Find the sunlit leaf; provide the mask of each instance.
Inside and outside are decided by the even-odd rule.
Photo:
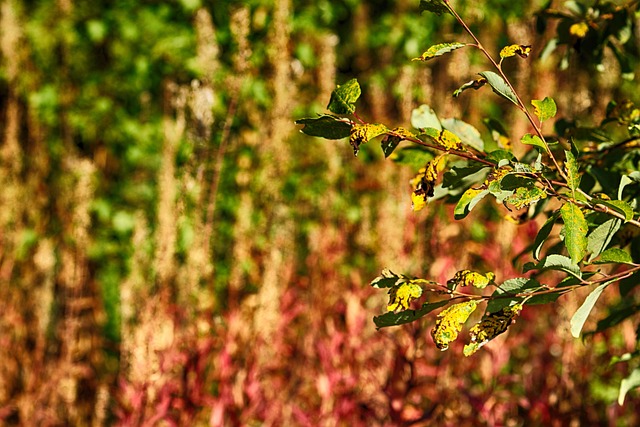
[[[457,97],[463,92],[466,90],[471,89],[477,90],[478,89],[485,85],[487,82],[486,78],[482,77],[475,79],[463,84],[457,89],[453,92],[453,97]]]
[[[444,13],[451,14],[450,10],[445,1],[441,0],[420,0],[420,11],[421,13],[425,11],[431,12],[437,14],[435,15],[440,15]]]
[[[448,289],[455,290],[459,286],[463,287],[466,286],[473,286],[480,289],[484,289],[487,285],[495,279],[495,274],[491,272],[486,273],[486,275],[476,272],[468,270],[462,270],[455,273],[453,278],[447,281]]]
[[[574,24],[570,26],[569,31],[570,34],[575,36],[579,38],[584,38],[587,34],[589,30],[589,25],[585,22],[580,22],[578,23],[574,23]]]
[[[294,123],[305,126],[300,131],[306,134],[312,136],[335,140],[344,138],[349,136],[352,126],[351,122],[346,122],[330,115],[323,115],[317,118],[306,118],[298,120]]]
[[[454,341],[457,337],[467,319],[475,310],[480,302],[480,300],[471,300],[469,301],[455,304],[444,310],[438,314],[435,327],[431,332],[432,337],[437,347],[443,351],[448,349],[450,343]]]
[[[475,207],[475,205],[487,195],[489,191],[485,189],[478,189],[470,188],[464,192],[462,196],[459,200],[454,210],[454,215],[455,219],[461,219],[467,216],[471,210]]]
[[[555,117],[557,111],[557,107],[554,98],[546,97],[542,100],[532,100],[531,103],[534,107],[534,112],[538,118],[541,122],[549,119]]]
[[[578,265],[572,262],[571,258],[557,254],[552,254],[543,258],[538,264],[528,263],[524,265],[523,270],[525,273],[531,270],[557,270],[564,271],[578,278],[582,277],[581,271]]]
[[[504,47],[500,52],[500,58],[506,58],[511,57],[517,55],[523,58],[527,58],[531,51],[531,45],[522,45],[514,44]]]
[[[506,331],[520,313],[523,307],[520,303],[509,307],[505,307],[498,312],[490,313],[486,315],[480,322],[472,327],[470,331],[471,342],[464,347],[463,354],[468,357],[473,354],[488,342]]]
[[[421,210],[426,204],[429,197],[433,197],[436,183],[438,175],[444,164],[445,154],[443,154],[426,163],[428,164],[419,171],[418,175],[411,180],[410,183],[414,189],[411,197],[412,199],[412,208],[415,212]]]
[[[613,218],[595,228],[588,236],[587,252],[591,254],[588,261],[590,262],[601,254],[608,245],[616,232],[618,231],[622,223],[621,219]]]
[[[361,125],[355,125],[351,128],[350,137],[350,144],[352,145],[354,152],[354,156],[358,154],[361,144],[367,143],[371,139],[388,132],[388,130],[385,125],[379,124],[365,124]]]
[[[336,89],[332,90],[330,101],[327,107],[328,110],[336,114],[352,114],[356,111],[355,103],[361,95],[361,89],[357,79],[354,78],[341,85],[337,85]]]
[[[598,199],[593,201],[597,204],[603,205],[620,213],[624,215],[625,219],[625,222],[633,219],[634,215],[634,211],[632,206],[628,202],[620,200],[608,200]]]
[[[412,61],[426,61],[439,56],[466,46],[466,43],[453,42],[451,43],[443,43],[437,44],[432,46],[419,57],[417,58],[413,58]]]
[[[461,140],[463,144],[467,145],[481,152],[484,151],[484,142],[479,131],[473,126],[460,119],[452,118],[442,120],[442,126],[447,130],[451,132]]]
[[[478,73],[487,80],[488,84],[491,86],[494,92],[517,105],[518,103],[516,95],[513,91],[501,76],[491,71],[486,71]]]
[[[414,128],[418,129],[422,129],[433,128],[441,132],[442,128],[439,118],[433,109],[427,105],[423,104],[417,108],[412,111],[411,118],[411,124]]]
[[[412,281],[406,282],[393,286],[389,291],[389,302],[387,306],[387,311],[407,310],[410,306],[411,302],[419,298],[422,294],[423,290],[420,285]]]
[[[445,128],[440,134],[436,141],[443,147],[448,150],[459,150],[461,147],[461,141],[459,137],[450,131]]]
[[[564,233],[565,237],[564,242],[573,263],[577,264],[581,261],[586,253],[588,240],[587,240],[588,224],[582,212],[578,206],[572,203],[568,202],[561,207],[561,215],[564,222]]]
[[[566,161],[565,162],[565,168],[567,176],[567,183],[572,191],[574,200],[575,198],[575,192],[578,188],[580,184],[581,178],[579,171],[579,167],[574,155],[571,151],[565,150]]]
[[[532,187],[520,187],[515,190],[514,194],[506,198],[505,202],[513,205],[515,209],[520,209],[530,205],[533,203],[546,198],[547,196],[546,192],[538,187],[534,186]]]
[[[622,249],[618,248],[610,248],[600,254],[600,258],[594,262],[595,264],[612,263],[629,264],[634,265],[633,260],[630,254]]]
[[[423,317],[429,313],[449,303],[450,302],[445,300],[432,303],[424,303],[421,308],[417,310],[407,310],[396,313],[392,312],[389,312],[379,316],[375,316],[373,320],[377,328],[389,327],[409,323],[415,321]]]
[[[587,297],[581,306],[573,316],[570,322],[571,326],[571,333],[573,337],[578,338],[587,319],[599,297],[604,290],[610,283],[604,283],[593,290]]]
[[[640,366],[639,368],[634,369],[629,376],[621,381],[619,393],[618,400],[619,405],[623,405],[626,395],[629,391],[634,389],[640,387]]]
[[[521,143],[528,145],[532,145],[541,148],[542,152],[546,153],[547,149],[545,144],[541,138],[538,135],[526,134],[521,138]]]

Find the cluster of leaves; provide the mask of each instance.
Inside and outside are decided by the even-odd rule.
[[[411,118],[413,130],[402,128],[389,129],[385,124],[365,122],[356,112],[356,103],[361,93],[357,80],[353,79],[335,89],[327,108],[330,113],[297,121],[308,135],[337,139],[348,138],[356,156],[363,144],[380,137],[383,155],[406,164],[407,157],[426,163],[411,182],[413,210],[418,211],[437,198],[455,204],[454,217],[463,219],[487,196],[491,195],[508,210],[507,218],[519,224],[543,215],[547,217],[529,248],[532,261],[525,264],[521,275],[496,284],[494,274],[462,270],[445,284],[396,274],[386,270],[370,284],[377,288],[387,288],[390,296],[387,313],[373,318],[378,328],[417,321],[432,311],[448,305],[438,316],[432,336],[437,347],[444,350],[457,338],[463,326],[481,304],[486,302],[484,316],[470,329],[470,341],[463,352],[468,357],[488,342],[506,331],[527,305],[552,303],[563,295],[585,287],[595,287],[571,320],[571,333],[577,338],[598,298],[607,287],[617,284],[623,296],[628,296],[640,277],[640,237],[636,237],[640,222],[640,173],[636,172],[640,158],[637,152],[639,110],[629,101],[609,106],[607,117],[597,129],[579,128],[558,119],[555,136],[543,133],[543,124],[556,117],[558,107],[550,96],[524,104],[502,68],[503,61],[513,57],[528,58],[532,46],[516,44],[501,48],[498,61],[487,51],[447,0],[420,0],[421,11],[452,15],[473,40],[469,43],[453,42],[436,44],[425,51],[416,61],[428,61],[462,48],[478,48],[494,69],[480,72],[478,77],[464,84],[453,93],[456,98],[469,89],[477,90],[487,85],[498,95],[514,104],[527,118],[534,132],[521,136],[520,143],[531,147],[520,159],[514,155],[504,126],[492,117],[485,121],[493,141],[485,141],[474,126],[456,118],[442,119],[426,104],[414,111]],[[637,313],[637,308],[616,313],[598,323],[596,333],[617,324]],[[639,385],[640,367],[622,383],[618,401],[622,403],[628,390]],[[543,283],[547,270],[565,277],[554,283]],[[494,290],[489,294],[459,291],[464,286]],[[627,358],[638,360],[639,351]],[[553,240],[561,242],[551,246],[544,243]],[[413,304],[418,300],[423,301],[419,307]]]

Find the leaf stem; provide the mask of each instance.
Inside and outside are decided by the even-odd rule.
[[[466,23],[453,8],[448,0],[445,1],[445,2],[452,14],[458,22],[464,29],[474,40],[476,44],[475,45],[485,56],[495,68],[513,93],[517,101],[517,106],[525,115],[537,134],[541,139],[545,146],[547,151],[559,174],[566,180],[568,180],[563,170],[561,169],[546,140],[539,125],[538,125],[504,72],[500,64],[496,62],[488,51],[484,47],[480,41],[471,30]]]

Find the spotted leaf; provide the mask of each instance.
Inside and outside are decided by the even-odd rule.
[[[413,301],[421,296],[423,291],[422,287],[414,281],[408,281],[392,287],[389,291],[389,302],[386,309],[390,312],[393,311],[405,310],[409,308],[412,301]]]
[[[523,58],[527,58],[531,51],[531,45],[522,45],[514,44],[504,47],[500,52],[500,58],[506,58],[511,57],[517,55]]]
[[[385,133],[388,131],[387,127],[381,124],[364,124],[362,125],[355,125],[351,128],[350,135],[350,143],[354,150],[354,156],[358,154],[361,144],[367,143],[369,140]]]
[[[454,341],[457,337],[467,319],[475,310],[480,302],[479,300],[471,300],[466,302],[460,303],[453,305],[439,313],[437,318],[435,327],[431,332],[432,337],[436,345],[440,350],[444,351],[448,349],[450,343]]]
[[[453,278],[447,281],[448,288],[453,290],[460,286],[473,286],[478,288],[483,289],[492,281],[495,279],[494,273],[490,272],[485,275],[483,275],[480,273],[468,270],[461,270],[456,273]]]
[[[472,327],[470,331],[471,342],[465,346],[463,352],[465,356],[470,356],[487,343],[499,335],[505,332],[522,310],[522,304],[517,304],[509,307],[505,307],[500,311],[486,315],[480,322]]]

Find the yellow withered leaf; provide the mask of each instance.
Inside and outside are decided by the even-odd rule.
[[[492,339],[505,332],[512,323],[515,317],[519,315],[523,307],[521,303],[509,307],[505,307],[500,311],[487,315],[477,324],[472,327],[470,331],[471,342],[464,347],[463,354],[466,356],[470,356]]]
[[[579,38],[584,38],[587,34],[589,30],[589,25],[585,22],[580,22],[574,24],[570,26],[569,31],[570,34],[575,36]]]
[[[506,58],[511,57],[517,55],[523,58],[527,58],[531,51],[531,45],[522,45],[514,44],[505,47],[501,50],[500,54],[501,58]]]
[[[472,286],[476,287],[480,289],[484,289],[489,283],[495,279],[494,273],[490,272],[485,275],[480,274],[480,273],[468,270],[461,270],[456,273],[453,278],[446,282],[450,288],[453,287],[454,288],[458,286]]]
[[[435,327],[431,332],[432,337],[437,347],[443,351],[448,349],[450,343],[454,341],[457,337],[467,319],[475,310],[480,302],[480,300],[471,300],[466,302],[455,304],[444,310],[438,314]]]
[[[434,196],[434,190],[439,173],[444,165],[444,154],[442,154],[427,163],[426,167],[420,169],[418,174],[410,182],[413,188],[413,192],[411,196],[412,204],[412,209],[417,212],[426,206],[428,198]]]
[[[411,302],[420,297],[423,291],[422,287],[414,281],[408,281],[392,287],[389,291],[389,302],[387,306],[387,310],[392,311],[405,310],[409,309]]]

